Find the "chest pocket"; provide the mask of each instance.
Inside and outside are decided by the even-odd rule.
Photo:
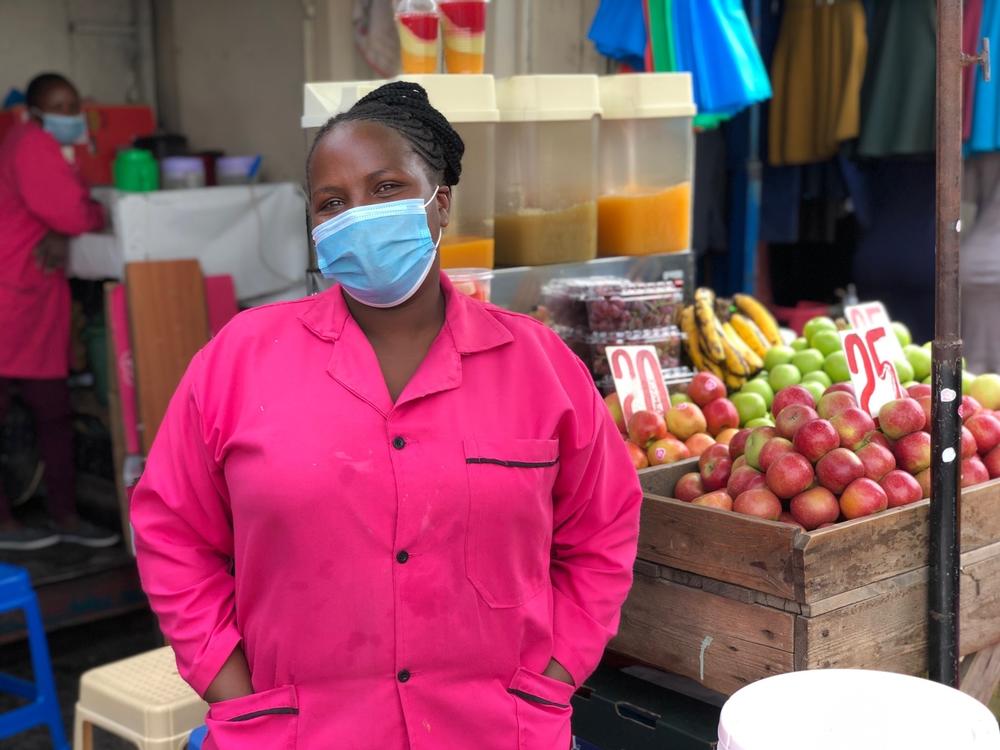
[[[521,606],[548,584],[553,521],[552,490],[558,471],[559,445],[557,440],[492,440],[466,439],[464,445],[470,493],[470,502],[466,554],[467,575],[485,602],[495,609]]]

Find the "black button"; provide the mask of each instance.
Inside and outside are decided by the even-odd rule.
[[[402,550],[397,554],[396,558],[397,562],[401,564],[405,564],[409,559],[409,555],[406,550]]]
[[[398,450],[402,450],[406,445],[406,440],[401,436],[396,436],[392,442],[393,447]]]
[[[400,683],[404,683],[408,682],[411,676],[409,671],[404,669],[398,673],[397,678]]]

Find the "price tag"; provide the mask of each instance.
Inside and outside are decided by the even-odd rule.
[[[845,354],[852,384],[858,397],[860,407],[874,417],[878,415],[880,408],[886,403],[904,396],[892,358],[899,345],[894,333],[884,325],[839,332]]]
[[[884,326],[887,330],[891,330],[891,320],[883,303],[876,301],[845,307],[845,317],[850,325],[856,329],[866,329],[878,326]]]
[[[621,403],[626,424],[634,412],[644,410],[663,415],[670,407],[669,395],[663,377],[659,359],[656,350],[653,346],[610,346],[605,349],[614,381],[616,391]]]

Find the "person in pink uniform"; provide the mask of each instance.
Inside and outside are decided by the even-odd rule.
[[[206,747],[397,750],[562,750],[570,746],[570,697],[597,665],[618,624],[636,553],[641,492],[622,440],[583,363],[540,322],[464,297],[441,274],[436,250],[461,170],[463,142],[417,84],[393,82],[377,90],[320,129],[307,166],[319,269],[341,283],[321,295],[243,312],[194,358],[170,405],[131,504],[141,581],[186,681],[210,702]]]
[[[78,94],[70,82],[56,74],[44,74],[33,79],[26,92],[29,120],[12,128],[0,145],[0,362],[0,424],[8,412],[12,389],[16,388],[34,415],[40,455],[44,465],[52,528],[42,529],[20,526],[12,516],[8,500],[0,489],[0,549],[34,550],[65,541],[97,547],[110,546],[118,542],[118,536],[79,518],[75,504],[73,439],[68,385],[71,317],[70,288],[64,273],[68,237],[102,228],[103,208],[90,199],[87,189],[61,152],[61,147],[78,141],[86,132]]]

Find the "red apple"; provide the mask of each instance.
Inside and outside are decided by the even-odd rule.
[[[734,471],[742,466],[748,466],[745,455],[741,455],[736,458],[733,462],[733,467],[732,467]]]
[[[897,441],[894,447],[893,452],[896,459],[897,467],[912,474],[917,474],[930,466],[931,458],[931,437],[929,433],[921,431],[910,434]]]
[[[732,438],[729,442],[730,456],[734,461],[744,454],[751,429],[746,428],[740,430],[734,434]]]
[[[668,435],[666,423],[661,415],[649,411],[641,410],[634,413],[628,423],[628,438],[638,446],[645,447],[650,441],[664,438]]]
[[[859,448],[863,443],[866,434],[875,430],[875,423],[867,413],[857,408],[850,408],[842,412],[832,419],[831,422],[839,434],[841,446],[853,450]]]
[[[966,425],[961,426],[961,454],[962,458],[970,458],[979,454],[978,442],[973,433]],[[981,415],[976,415],[971,419],[975,419]]]
[[[687,395],[696,405],[703,407],[715,400],[727,396],[727,390],[722,380],[710,372],[698,372],[692,379],[687,390]]]
[[[744,453],[748,464],[755,469],[760,469],[759,460],[759,455],[765,444],[773,437],[777,435],[776,429],[772,427],[759,427],[753,429],[746,442]]]
[[[813,530],[825,523],[835,522],[840,516],[840,507],[836,496],[830,491],[823,487],[815,487],[793,497],[790,502],[790,513],[800,525],[807,530]]]
[[[919,383],[912,385],[907,389],[907,393],[910,398],[919,399],[922,397],[928,397],[932,395],[932,387],[928,384]]]
[[[992,480],[1000,477],[1000,446],[997,446],[983,457],[983,462],[988,471],[989,476]]]
[[[770,520],[778,520],[783,510],[781,501],[770,490],[763,488],[748,490],[736,497],[733,504],[733,510],[739,513],[756,516]]]
[[[928,395],[929,396],[922,396],[915,398],[920,405],[924,413],[925,419],[925,423],[922,429],[930,432],[932,403],[933,401],[932,397]]]
[[[706,420],[701,410],[696,404],[684,402],[676,405],[667,411],[666,421],[669,431],[680,440],[684,440],[699,432],[706,432],[707,428]]]
[[[846,488],[840,498],[841,511],[845,518],[850,520],[883,511],[888,507],[888,499],[886,493],[878,483],[866,478],[862,478],[854,481]]]
[[[673,463],[691,457],[690,451],[684,443],[672,436],[667,437],[654,441],[649,447],[647,451],[647,458],[650,465],[655,466]]]
[[[724,491],[716,491],[701,496],[692,501],[692,505],[717,508],[718,509],[731,511],[733,508],[733,499]]]
[[[931,469],[927,468],[914,476],[920,486],[922,494],[922,498],[929,498],[931,493]]]
[[[787,387],[779,391],[774,397],[772,404],[772,413],[776,417],[788,406],[795,404],[799,404],[812,408],[816,405],[811,393],[804,387],[800,385],[796,385]]]
[[[736,498],[747,490],[766,486],[765,478],[762,473],[748,466],[743,466],[738,468],[733,469],[726,487],[726,490],[730,496]]]
[[[839,446],[840,442],[839,435],[831,422],[825,419],[815,419],[801,426],[795,433],[793,443],[795,450],[814,463],[818,462],[823,456]]]
[[[882,432],[876,429],[869,432],[864,436],[861,447],[869,443],[875,443],[891,451],[894,446],[894,441],[890,441]]]
[[[627,428],[622,407],[617,393],[612,393],[604,398],[605,403],[620,433],[627,433]]]
[[[629,457],[633,464],[634,468],[641,469],[648,467],[649,464],[647,456],[644,450],[630,441],[626,441],[625,444]]]
[[[673,493],[673,497],[685,502],[690,502],[696,498],[702,496],[705,492],[700,473],[696,472],[690,472],[682,476],[676,483]]]
[[[717,443],[711,436],[705,433],[695,433],[684,442],[688,449],[691,456],[700,457],[704,452],[708,448]]]
[[[793,403],[782,410],[775,419],[775,425],[779,435],[789,440],[793,439],[796,431],[803,425],[818,418],[818,414],[814,408],[797,403]]]
[[[963,420],[963,421],[984,410],[979,401],[969,395],[964,395],[962,398],[962,402],[959,407],[959,415]]]
[[[804,529],[800,523],[787,511],[783,511],[777,520],[780,522],[799,527]]]
[[[806,458],[796,453],[786,453],[771,464],[766,473],[767,486],[774,494],[783,499],[789,499],[809,488],[815,477],[812,465]]]
[[[896,469],[896,459],[890,450],[875,442],[869,442],[856,451],[856,455],[860,458],[864,468],[864,474],[867,478],[877,482],[881,481],[884,476]]]
[[[717,398],[703,407],[703,411],[707,424],[709,433],[714,436],[719,434],[724,430],[733,428],[738,429],[740,425],[739,413],[733,403],[727,398]]]
[[[794,448],[792,442],[782,437],[774,437],[766,443],[760,452],[758,460],[760,471],[766,472],[770,465],[782,455],[793,452]]]
[[[824,395],[831,393],[840,391],[848,393],[856,398],[856,394],[854,388],[850,383],[844,382],[846,383],[837,383],[830,386],[824,393]]]
[[[965,421],[965,426],[971,433],[974,438],[979,453],[986,454],[1000,444],[1000,420],[991,413],[981,412],[972,416]]]
[[[817,406],[817,412],[821,418],[829,420],[846,409],[851,408],[857,408],[858,405],[856,400],[852,394],[842,391],[826,392],[821,398]]]
[[[817,477],[821,485],[835,494],[839,495],[850,484],[854,481],[865,476],[865,468],[860,458],[850,450],[841,447],[831,451],[820,460],[816,467]]]
[[[729,457],[728,446],[716,444],[705,451],[699,459],[699,468],[705,489],[710,493],[724,488],[728,483],[732,469],[732,461]]]
[[[908,397],[887,402],[879,409],[879,418],[880,428],[890,439],[897,440],[909,434],[923,430],[926,420],[923,409],[919,403],[914,399]]]
[[[893,508],[903,506],[920,500],[923,496],[922,488],[916,478],[904,471],[894,469],[886,474],[879,483],[886,495],[888,501],[887,508]]]
[[[969,487],[989,481],[989,472],[981,459],[977,456],[968,459],[964,459],[961,464],[961,488]]]

